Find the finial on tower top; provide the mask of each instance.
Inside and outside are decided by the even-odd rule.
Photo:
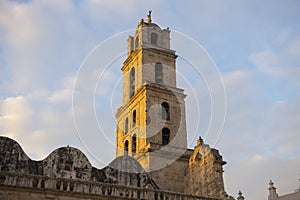
[[[201,137],[200,135],[197,141],[197,145],[202,145],[204,143],[202,138]]]
[[[274,182],[273,184],[272,180],[269,181],[269,186],[271,187],[268,187],[273,189],[274,187],[276,189],[274,186]]]
[[[148,16],[147,14],[146,21],[147,23],[151,23],[152,19],[151,21],[151,15],[152,11],[150,9]]]

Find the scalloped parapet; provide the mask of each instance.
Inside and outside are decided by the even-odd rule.
[[[35,161],[29,158],[19,144],[14,140],[7,137],[0,136],[0,172],[6,172],[10,174],[21,174],[25,176],[34,175],[48,179],[83,181],[89,181],[121,185],[125,185],[134,187],[158,189],[158,187],[154,181],[150,178],[139,163],[133,158],[125,156],[114,159],[110,164],[102,169],[98,169],[92,166],[89,160],[83,152],[76,148],[68,146],[58,148],[52,152],[44,159],[40,161]],[[14,184],[28,184],[20,179],[16,179]],[[54,185],[53,181],[44,182],[42,184]]]
[[[91,179],[92,171],[92,166],[88,159],[79,149],[67,146],[68,147],[62,147],[55,150],[46,158],[43,161],[43,175],[46,176],[56,178],[65,178],[74,179],[89,180]]]
[[[14,140],[7,137],[0,136],[0,171],[5,171],[21,173],[28,173],[28,174],[32,173],[32,169],[31,160],[26,154],[23,150],[21,146]]]

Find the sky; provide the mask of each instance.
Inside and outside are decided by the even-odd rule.
[[[180,33],[199,45],[212,61],[224,84],[226,99],[225,123],[217,143],[207,141],[210,145],[218,149],[227,163],[224,167],[224,175],[226,191],[235,198],[240,189],[246,199],[267,199],[268,191],[268,183],[271,178],[280,195],[292,192],[300,186],[300,157],[299,153],[300,141],[300,53],[300,2],[296,0],[276,1],[260,1],[256,0],[242,1],[235,0],[223,1],[145,1],[131,0],[125,1],[83,0],[21,0],[11,1],[1,0],[0,5],[0,135],[15,139],[32,159],[39,160],[43,159],[58,147],[69,145],[79,148],[86,154],[93,165],[100,168],[109,163],[115,157],[115,110],[121,105],[122,91],[122,74],[120,69],[126,57],[127,35],[133,33],[139,21],[152,9],[152,20],[163,28],[170,27],[171,33],[171,48],[177,47],[176,33]],[[206,108],[211,106],[208,92],[199,76],[182,56],[179,55],[177,65],[179,83],[187,95],[186,104],[187,126],[190,149],[195,145],[195,138],[205,135],[211,113]],[[106,53],[114,59],[105,60],[101,55]],[[185,53],[193,55],[194,49],[186,49]],[[105,67],[104,63],[109,63],[109,69],[103,74]],[[211,84],[209,88],[213,94],[216,88]],[[89,69],[89,62],[92,58],[94,66]],[[196,105],[199,113],[193,111]]]

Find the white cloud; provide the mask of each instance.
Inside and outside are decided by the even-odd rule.
[[[255,78],[255,74],[252,72],[254,71],[246,70],[234,70],[236,71],[232,71],[222,74],[222,76],[225,86],[226,91],[230,93],[233,93],[241,95],[248,95],[257,93],[257,88],[255,82],[253,82],[251,81]]]
[[[257,70],[267,75],[271,76],[270,78],[276,76],[280,78],[290,78],[294,79],[294,77],[299,77],[300,73],[299,57],[300,53],[300,36],[290,39],[287,45],[276,51],[270,49],[254,53],[249,56],[249,60],[253,63]],[[294,81],[296,80],[291,80]]]
[[[52,103],[61,103],[65,102],[70,103],[72,98],[73,92],[73,88],[74,80],[75,80],[74,76],[69,76],[65,78],[64,78],[62,82],[62,88],[55,91],[48,97],[48,100]]]
[[[1,126],[2,131],[4,134],[9,136],[15,138],[17,133],[18,134],[23,133],[24,130],[28,130],[30,125],[31,120],[33,116],[33,111],[29,102],[25,98],[21,96],[16,96],[18,97],[13,97],[7,98],[2,101],[1,102]]]
[[[53,102],[56,102],[68,100],[70,101],[70,100],[72,96],[73,90],[71,89],[61,89],[63,90],[55,91],[49,98],[49,100]]]
[[[254,63],[258,70],[264,73],[272,75],[277,75],[281,73],[282,72],[281,68],[278,67],[278,57],[273,51],[269,50],[265,50],[265,51],[260,52],[250,55],[249,60]]]
[[[299,58],[300,54],[300,36],[298,37],[297,37],[291,41],[287,48],[287,52],[291,55],[294,56],[298,56]],[[300,66],[300,65],[298,66],[299,68]]]

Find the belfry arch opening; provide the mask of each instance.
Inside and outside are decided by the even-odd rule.
[[[124,144],[124,155],[127,156],[128,154],[129,146],[129,142],[127,139]]]
[[[165,120],[169,121],[170,120],[170,116],[169,105],[167,102],[163,102],[161,105],[162,109],[162,119]]]
[[[136,143],[137,143],[136,139],[137,141],[136,135],[135,133],[132,137],[132,152],[135,153],[136,153],[136,149],[137,145]]]
[[[165,145],[169,144],[170,140],[170,130],[167,128],[163,128],[162,131],[162,144]]]
[[[136,123],[136,110],[133,111],[132,122],[132,127],[135,127]]]

